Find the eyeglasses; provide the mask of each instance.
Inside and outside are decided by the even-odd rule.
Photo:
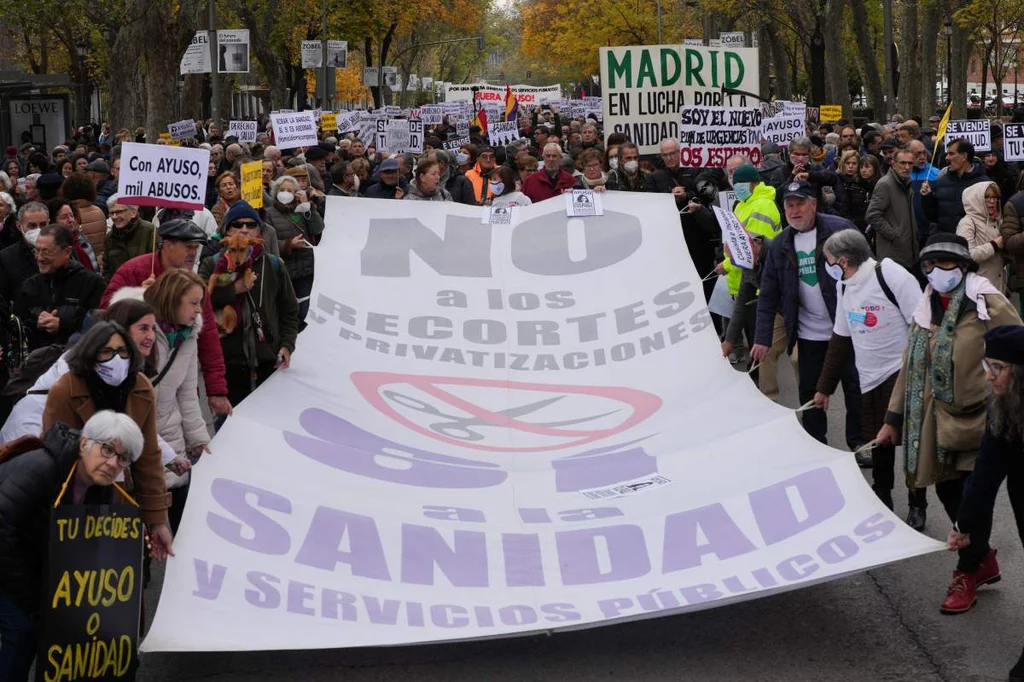
[[[1005,363],[994,361],[989,361],[983,358],[982,361],[982,366],[985,372],[995,377],[999,377],[1007,368],[1009,365]]]
[[[129,359],[131,356],[131,352],[127,346],[122,346],[116,349],[108,346],[104,346],[97,351],[96,358],[98,362],[106,362],[112,359],[116,355],[124,359]]]
[[[122,467],[128,467],[131,463],[131,454],[127,452],[118,452],[113,445],[105,442],[94,440],[94,442],[100,445],[100,451],[103,458],[108,460],[116,458],[118,464]]]
[[[27,229],[40,229],[46,226],[49,223],[46,221],[41,221],[39,222],[29,222],[23,223]]]
[[[34,253],[39,256],[46,258],[51,258],[55,256],[60,254],[63,249],[56,247],[48,247],[43,249],[35,248]]]
[[[130,209],[119,209],[117,210],[111,210],[110,213],[111,216],[117,216],[125,214],[130,212],[132,210]]]
[[[236,228],[250,229],[254,229],[258,227],[258,223],[253,221],[233,221],[229,227]]]

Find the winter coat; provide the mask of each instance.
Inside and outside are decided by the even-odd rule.
[[[478,162],[473,167],[467,171],[464,176],[469,183],[473,193],[473,204],[482,205],[486,199],[492,196],[489,186],[489,178],[483,176]]]
[[[386,186],[381,182],[375,182],[368,187],[364,195],[366,198],[381,199],[394,199],[397,193],[397,189],[401,188],[404,194],[408,194],[408,185],[404,181],[400,179],[399,184],[394,186]]]
[[[251,315],[253,307],[257,308],[263,322],[266,339],[262,344],[257,341],[255,327],[239,324],[233,332],[222,339],[224,361],[232,365],[251,366],[273,362],[282,346],[294,352],[299,323],[297,298],[288,272],[280,258],[261,252],[252,266],[257,275],[257,282],[248,295],[235,293],[233,282],[215,287],[212,294],[206,298],[216,311],[237,303],[245,307],[246,315]],[[204,260],[200,268],[200,276],[207,282],[214,272],[219,255]],[[255,346],[258,358],[249,357],[244,350],[247,344]],[[204,309],[204,317],[213,320],[212,313],[208,315]],[[204,329],[213,327],[216,338],[216,329],[213,324]]]
[[[678,209],[687,206],[688,198],[692,196],[695,188],[696,181],[704,170],[697,168],[678,167],[673,169],[665,168],[656,169],[651,175],[649,181],[650,191],[661,193],[671,193],[675,187],[683,187],[686,191],[688,197],[677,197],[676,202]]]
[[[226,396],[228,392],[226,383],[224,359],[216,325],[205,325],[198,336],[198,350],[200,364],[203,374],[208,396]],[[150,277],[150,269],[153,268],[153,278],[159,277],[164,271],[162,260],[158,254],[137,256],[120,267],[111,279],[101,299],[100,308],[109,306],[114,292],[126,286],[140,287],[144,281]],[[207,321],[215,319],[209,296],[204,297],[202,314]],[[210,279],[208,274],[203,281]]]
[[[951,172],[948,167],[942,170],[934,183],[930,183],[930,192],[922,197],[922,205],[930,222],[937,224],[937,230],[941,232],[954,233],[960,220],[965,214],[962,199],[962,193],[969,186],[988,179],[981,163],[975,163],[965,173],[959,174]]]
[[[103,278],[87,269],[76,261],[70,260],[66,266],[54,272],[34,275],[25,281],[15,301],[14,312],[22,322],[28,337],[30,350],[55,343],[66,344],[72,334],[80,331],[86,315],[91,310],[98,307],[105,285]],[[56,310],[60,321],[58,331],[52,334],[37,327],[38,319],[41,312]]]
[[[815,188],[820,212],[841,214],[845,203],[845,197],[843,185],[838,174],[834,171],[826,169],[819,164],[809,163],[804,170],[808,173],[808,182]],[[784,188],[793,181],[794,164],[788,162],[775,170],[768,181],[769,184],[776,188],[776,201],[780,211],[780,215],[785,216],[784,205]],[[835,202],[826,210],[822,187],[831,187],[835,195]]]
[[[557,176],[553,179],[543,167],[524,180],[521,191],[535,203],[551,198],[559,196],[566,190],[572,189],[575,182],[573,175],[563,169],[559,169]]]
[[[462,172],[456,172],[451,174],[447,180],[443,180],[445,188],[451,196],[453,201],[461,204],[472,205],[476,204],[473,186]],[[449,166],[450,171],[454,166]]]
[[[1019,174],[1014,165],[1012,166],[1005,161],[1002,151],[994,150],[997,160],[994,166],[986,168],[986,175],[988,179],[994,182],[999,186],[1000,192],[1001,204],[1005,204],[1012,195],[1016,193],[1019,178]]]
[[[800,307],[800,279],[794,243],[796,232],[792,227],[787,227],[780,236],[772,240],[767,247],[767,259],[762,251],[762,265],[761,288],[757,313],[755,343],[771,347],[776,313],[781,312],[784,319],[788,343],[787,352],[791,352],[797,341],[798,322]],[[824,243],[832,234],[844,229],[856,229],[848,219],[817,212],[815,222],[817,231],[815,255],[820,292],[830,316],[834,320],[836,305],[836,288],[827,284],[834,281],[825,269]]]
[[[13,301],[17,296],[25,280],[38,273],[38,267],[36,262],[33,248],[23,236],[17,243],[0,250],[0,269],[3,273],[0,277],[0,297],[8,301]]]
[[[858,176],[854,178],[848,178],[840,176],[844,186],[845,202],[842,215],[851,221],[862,233],[866,232],[867,223],[865,216],[875,188],[875,183],[863,180]]]
[[[71,202],[78,208],[81,228],[83,233],[92,245],[98,256],[105,252],[105,242],[107,227],[106,216],[102,210],[82,198]]]
[[[409,191],[403,199],[417,201],[453,201],[450,193],[440,184],[434,193],[428,196],[420,190],[414,179],[409,186]]]
[[[314,209],[304,214],[283,210],[276,204],[267,208],[266,213],[268,222],[274,227],[282,257],[293,280],[314,276],[314,254],[312,248],[293,248],[291,242],[296,236],[303,235],[307,243],[313,246],[318,244],[324,229],[323,219]]]
[[[987,330],[999,325],[1022,325],[1021,320],[1011,303],[1001,295],[983,295],[990,320],[979,319],[976,302],[966,299],[954,335],[952,354],[954,404],[950,405],[937,404],[933,397],[930,372],[925,372],[923,414],[916,480],[907,482],[909,487],[926,487],[973,469],[985,425],[987,384],[981,362],[985,350],[984,335]],[[907,349],[905,349],[902,366],[892,393],[885,422],[902,430],[907,386]],[[930,326],[929,357],[934,357],[938,326],[942,320],[942,309],[929,286],[924,295],[930,297],[933,314]],[[954,459],[946,469],[940,470],[937,458],[937,437],[953,452]],[[918,324],[915,320],[911,325],[911,333]]]
[[[759,183],[753,188],[751,196],[745,200],[737,202],[733,210],[737,218],[744,226],[745,230],[763,236],[766,242],[778,236],[781,230],[780,215],[775,202],[775,189],[769,185],[763,183]],[[734,296],[738,294],[744,269],[734,265],[730,258],[726,258],[723,263],[730,294]]]
[[[911,173],[911,177],[914,199],[915,219],[918,229],[919,243],[923,245],[927,242],[927,238],[930,236],[932,223],[923,208],[923,198],[920,193],[920,189],[926,180],[933,186],[940,171],[929,163],[923,168],[919,169],[915,167]]]
[[[163,463],[157,438],[155,394],[151,382],[140,372],[136,377],[135,385],[128,397],[124,413],[133,419],[142,431],[144,442],[142,455],[131,467],[131,481],[127,481],[126,489],[134,491],[133,495],[141,508],[143,517],[147,524],[168,524],[167,510],[170,505],[170,496],[167,492]],[[69,371],[55,382],[50,389],[43,415],[43,431],[48,431],[54,424],[61,422],[79,430],[98,411],[85,379]]]
[[[613,190],[631,192],[646,192],[650,191],[650,179],[648,173],[638,169],[636,173],[631,176],[623,170],[615,169],[608,172],[606,185],[606,189]]]
[[[1010,286],[1012,290],[1024,289],[1024,222],[1024,192],[1017,192],[1004,206],[1000,232],[1004,239],[1003,247],[1007,258],[1011,258],[1013,265]]]
[[[888,258],[910,270],[918,260],[920,247],[913,203],[913,188],[910,180],[904,180],[891,168],[876,184],[865,217],[868,225],[875,235],[875,253],[879,261]]]
[[[988,426],[983,436],[971,476],[965,481],[963,494],[958,509],[956,524],[961,533],[969,534],[990,521],[998,491],[1010,471],[1016,468],[1021,453],[1024,449],[1024,443],[1020,438],[1006,435],[995,435]]]
[[[156,228],[153,223],[137,217],[123,229],[112,228],[106,238],[103,265],[103,277],[108,280],[119,267],[132,258],[153,251]]]
[[[57,424],[42,437],[30,436],[8,444],[0,450],[0,572],[0,596],[11,598],[25,613],[32,614],[38,611],[48,555],[50,512],[64,482],[80,455],[80,433],[64,424]],[[128,502],[111,486],[92,486],[87,490],[85,502],[89,504],[119,504]],[[72,504],[72,494],[68,490],[61,499],[61,504]]]
[[[1002,251],[996,248],[994,240],[1000,236],[1001,218],[992,218],[988,216],[985,199],[985,191],[996,183],[986,180],[973,185],[965,189],[962,196],[966,214],[957,225],[957,234],[967,240],[971,256],[979,265],[978,274],[988,279],[996,289],[1002,292],[1006,292],[1006,284],[1004,280],[1004,262]]]

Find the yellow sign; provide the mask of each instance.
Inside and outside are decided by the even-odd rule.
[[[337,114],[330,112],[322,112],[320,116],[320,124],[322,131],[326,132],[337,133]]]
[[[242,164],[241,169],[241,198],[247,202],[254,208],[263,208],[262,162],[258,160]]]
[[[839,121],[843,115],[843,110],[841,105],[820,105],[820,120],[822,123]]]
[[[180,141],[173,140],[169,132],[161,132],[159,135],[159,139],[163,140],[167,145],[174,146],[180,146]]]

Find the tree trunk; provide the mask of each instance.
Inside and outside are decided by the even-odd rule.
[[[922,117],[921,124],[925,126],[927,119],[937,110],[936,85],[938,70],[938,56],[937,52],[938,36],[940,29],[940,8],[937,0],[924,0],[923,17],[921,24],[921,34],[922,38],[920,43],[921,59],[921,70],[923,85],[919,102],[915,109]]]
[[[842,35],[844,23],[843,17],[845,12],[846,0],[829,0],[822,28],[825,44],[825,68],[831,94],[831,102],[825,103],[840,104],[845,112],[852,112],[852,106],[847,68],[846,57]]]
[[[107,67],[108,117],[111,129],[115,133],[124,128],[130,131],[146,122],[146,77],[143,70],[140,66],[142,61],[142,46],[148,43],[143,39],[142,22],[137,20],[127,24],[115,31],[110,32],[111,38],[108,42],[109,48],[109,62]]]
[[[853,28],[861,58],[861,68],[867,93],[868,105],[873,108],[877,119],[881,121],[880,116],[884,111],[884,88],[876,57],[868,31],[869,25],[865,4],[865,0],[850,0],[853,22]]]
[[[967,93],[967,69],[970,56],[974,48],[974,44],[969,37],[969,29],[964,29],[954,22],[952,26],[952,71],[950,75],[950,84],[952,107],[951,119],[966,119],[967,111],[966,101]]]
[[[275,20],[279,18],[280,0],[267,0],[261,17],[257,17],[249,0],[230,0],[229,4],[249,31],[252,51],[258,59],[269,91],[269,106],[273,109],[289,108],[288,83],[288,71],[290,66],[287,62],[286,57],[277,51],[271,44],[270,39]]]
[[[903,5],[902,38],[901,42],[900,67],[901,71],[898,103],[900,112],[908,118],[919,120],[923,110],[918,109],[921,101],[921,88],[927,85],[927,79],[923,78],[921,63],[921,41],[919,29],[919,9],[918,0],[904,0]]]
[[[146,127],[149,140],[155,140],[161,132],[166,131],[169,124],[176,121],[177,109],[179,70],[180,61],[197,28],[201,8],[206,4],[201,0],[179,0],[172,6],[164,0],[153,4],[142,20],[146,49],[144,54],[148,83],[146,91],[147,100]]]
[[[770,72],[773,54],[771,42],[767,38],[767,27],[765,21],[761,21],[758,32],[759,40],[759,49],[758,53],[759,67],[759,95],[764,98],[769,99],[771,92],[771,85]]]

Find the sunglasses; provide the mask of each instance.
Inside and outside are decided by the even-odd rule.
[[[229,226],[233,228],[254,229],[258,227],[258,223],[254,221],[233,221]]]

